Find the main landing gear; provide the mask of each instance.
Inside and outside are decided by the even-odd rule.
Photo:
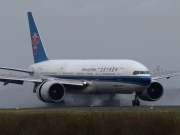
[[[108,96],[110,96],[109,100],[104,100],[103,102],[103,106],[120,106],[120,100],[116,100],[115,98],[115,94],[111,94]]]
[[[132,106],[140,106],[140,102],[138,97],[136,92],[135,97],[135,98],[132,102]]]

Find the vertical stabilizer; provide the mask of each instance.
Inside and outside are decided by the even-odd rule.
[[[30,31],[30,36],[32,45],[32,49],[34,58],[34,63],[36,63],[48,60],[44,46],[37,28],[31,12],[26,13],[28,14],[28,18]]]

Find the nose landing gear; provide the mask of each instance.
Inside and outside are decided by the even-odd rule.
[[[132,106],[140,106],[140,102],[138,97],[136,92],[135,97],[135,98],[132,102]]]

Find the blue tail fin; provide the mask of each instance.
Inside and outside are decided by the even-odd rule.
[[[36,63],[48,60],[43,44],[42,39],[41,41],[40,35],[37,28],[31,12],[26,13],[28,14],[28,18],[30,31],[31,40],[32,44],[32,48],[34,59],[34,63]]]

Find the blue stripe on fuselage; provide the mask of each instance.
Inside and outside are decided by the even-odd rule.
[[[134,84],[144,86],[149,86],[151,82],[151,76],[119,76],[121,77],[117,76],[90,76],[82,75],[84,76],[74,75],[45,75],[47,76],[63,79],[82,79],[91,81],[92,80],[107,82],[119,82],[123,83]]]

